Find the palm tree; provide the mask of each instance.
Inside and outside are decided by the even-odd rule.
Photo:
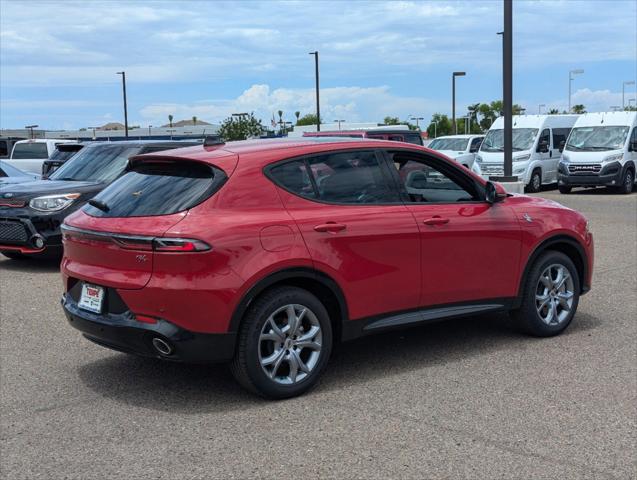
[[[572,112],[576,114],[582,114],[586,113],[585,105],[581,104],[577,104],[572,107]]]
[[[173,126],[173,118],[174,118],[172,114],[169,114],[168,117],[169,121],[169,125],[171,129]]]
[[[548,114],[554,115],[555,114],[559,114],[559,110],[556,108],[551,108],[548,112]]]
[[[192,118],[193,125],[196,126],[197,122],[197,118],[198,117],[194,116]]]
[[[297,121],[297,125],[299,120],[300,114],[302,112],[298,111],[295,111],[295,114],[294,112]]]

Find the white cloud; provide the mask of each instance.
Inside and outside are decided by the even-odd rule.
[[[302,115],[315,112],[315,89],[295,89],[283,88],[271,89],[269,85],[255,84],[246,90],[236,98],[232,99],[200,102],[188,104],[150,104],[141,109],[140,114],[143,123],[157,124],[164,123],[170,113],[175,119],[190,118],[195,115],[205,121],[220,122],[232,113],[253,112],[266,123],[279,110],[283,110],[288,121],[294,120],[294,111],[300,111]],[[397,116],[405,120],[411,115],[427,116],[445,107],[446,105],[419,97],[394,95],[386,85],[376,87],[341,87],[325,88],[321,90],[321,116],[327,123],[337,118],[352,122],[366,121],[377,122],[388,115]]]

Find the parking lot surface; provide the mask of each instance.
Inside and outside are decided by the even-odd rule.
[[[419,478],[633,478],[637,477],[637,194],[622,197],[600,190],[561,195],[552,190],[540,194],[583,212],[589,218],[596,242],[596,260],[592,291],[582,298],[573,324],[562,336],[542,340],[523,336],[511,328],[506,315],[484,315],[370,337],[343,345],[336,351],[318,387],[303,397],[277,402],[264,401],[241,391],[224,366],[191,366],[138,358],[110,351],[88,342],[67,324],[58,302],[62,289],[57,264],[0,259],[0,378],[1,416],[0,477],[9,479],[64,478]]]

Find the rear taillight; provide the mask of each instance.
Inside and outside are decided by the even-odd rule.
[[[202,241],[197,239],[162,237],[140,236],[101,232],[86,230],[66,225],[62,225],[63,241],[67,241],[72,240],[80,242],[101,242],[112,243],[123,249],[130,250],[145,251],[168,252],[203,252],[213,249],[210,245]]]
[[[172,238],[165,238],[155,238],[153,241],[153,250],[163,252],[197,252],[210,250],[211,246],[202,241],[194,239]]]

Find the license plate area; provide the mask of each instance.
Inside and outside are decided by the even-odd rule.
[[[105,292],[104,287],[83,283],[80,298],[78,304],[79,308],[90,311],[94,313],[102,313],[102,307],[104,302]]]

